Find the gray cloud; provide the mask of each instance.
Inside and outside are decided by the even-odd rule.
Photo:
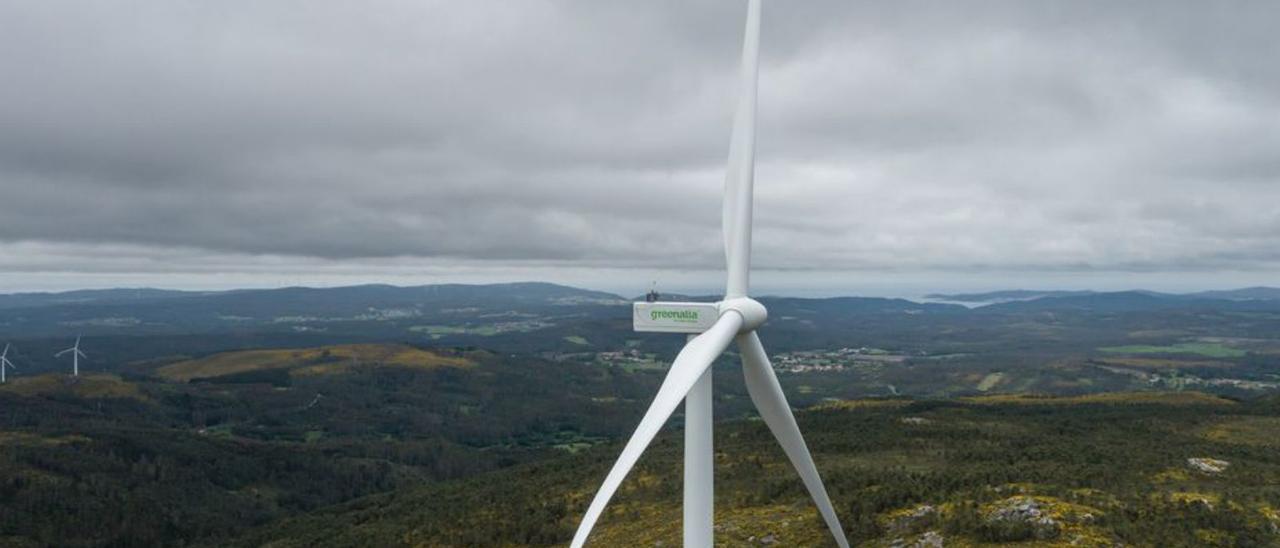
[[[15,272],[267,272],[323,267],[341,270],[375,264],[391,275],[404,265],[517,265],[556,269],[607,269],[654,265],[713,270],[720,266],[718,202],[729,129],[742,14],[739,1],[645,2],[193,2],[1,2],[0,176],[0,263]],[[1280,270],[1280,199],[1280,49],[1271,33],[1280,11],[1272,2],[1240,2],[1228,10],[1202,2],[1097,2],[851,3],[832,0],[766,5],[755,257],[761,268],[790,271],[1121,271]],[[123,262],[100,250],[130,250]]]

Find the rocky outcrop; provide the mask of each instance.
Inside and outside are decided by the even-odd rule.
[[[1059,536],[1062,530],[1062,524],[1048,514],[1042,503],[1031,497],[1022,496],[1009,498],[1002,502],[989,512],[985,518],[987,525],[1013,527],[1026,527],[1036,540],[1046,540],[1053,539]]]
[[[943,548],[944,544],[944,540],[943,536],[935,531],[928,531],[919,538],[913,546],[916,548]]]
[[[1230,462],[1223,460],[1205,457],[1199,457],[1197,458],[1187,458],[1187,465],[1194,470],[1205,474],[1214,475],[1222,473],[1230,466]]]
[[[936,531],[928,531],[917,537],[914,541],[909,542],[902,538],[897,538],[890,542],[889,547],[892,548],[943,548],[945,545],[944,537]]]
[[[893,533],[898,534],[917,532],[931,524],[939,513],[934,505],[924,504],[908,511],[899,511],[889,516],[885,523],[886,529]]]

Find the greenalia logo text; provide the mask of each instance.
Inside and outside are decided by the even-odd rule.
[[[650,316],[652,321],[656,321],[660,319],[686,323],[695,323],[699,320],[699,315],[698,311],[690,310],[650,310]]]

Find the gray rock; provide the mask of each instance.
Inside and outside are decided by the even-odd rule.
[[[944,540],[943,536],[935,531],[928,531],[922,535],[912,546],[915,548],[944,548]]]
[[[1030,525],[1037,540],[1046,540],[1055,538],[1061,533],[1062,527],[1059,522],[1046,514],[1041,503],[1033,498],[1025,497],[1016,497],[1006,500],[1003,505],[991,511],[985,519],[990,523],[999,522],[1020,523]]]
[[[938,514],[937,508],[932,505],[926,504],[915,508],[910,514],[899,516],[886,525],[890,531],[898,533],[908,533],[916,531],[929,525],[930,520]]]
[[[1222,473],[1230,466],[1230,462],[1223,460],[1206,457],[1200,457],[1196,458],[1191,458],[1187,459],[1188,466],[1197,471],[1207,474],[1214,475]]]

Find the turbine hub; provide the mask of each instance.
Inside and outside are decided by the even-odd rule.
[[[717,302],[720,315],[733,311],[739,314],[743,319],[743,324],[738,333],[745,333],[753,331],[762,325],[767,319],[767,310],[761,303],[749,297],[736,297]]]

